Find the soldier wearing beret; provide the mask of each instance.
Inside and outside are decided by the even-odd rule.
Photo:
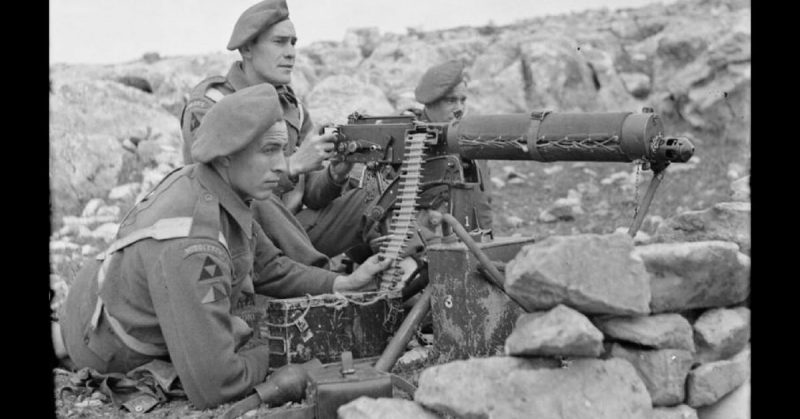
[[[235,25],[227,49],[240,51],[241,60],[234,63],[226,75],[208,78],[194,88],[182,114],[183,154],[186,163],[194,162],[190,150],[206,113],[224,96],[258,83],[270,83],[276,87],[282,105],[289,138],[286,150],[288,166],[275,190],[300,223],[301,228],[284,219],[285,215],[271,198],[254,204],[255,216],[266,232],[285,253],[299,261],[316,266],[327,266],[328,258],[340,254],[353,246],[364,243],[370,226],[369,221],[363,214],[368,204],[365,192],[360,187],[342,192],[353,163],[343,162],[333,163],[324,168],[323,162],[332,156],[334,135],[316,135],[308,110],[299,101],[290,85],[292,71],[295,63],[295,45],[297,38],[285,0],[266,0],[253,5],[242,13]]]
[[[475,237],[483,241],[492,240],[492,222],[491,201],[488,187],[489,169],[486,161],[477,161],[463,160],[464,175],[466,182],[449,188],[435,187],[422,193],[421,200],[424,207],[439,207],[438,203],[443,201],[448,203],[450,212]],[[428,69],[423,75],[415,89],[415,99],[424,105],[423,110],[409,109],[422,121],[439,123],[450,122],[461,118],[466,111],[467,87],[463,63],[458,60],[451,60]]]
[[[60,326],[67,353],[77,368],[90,367],[101,373],[125,372],[156,359],[171,362],[190,401],[202,410],[243,396],[265,380],[269,365],[268,347],[239,350],[253,333],[244,321],[230,312],[246,295],[256,293],[283,298],[365,289],[374,275],[387,267],[389,261],[378,262],[378,255],[369,258],[351,274],[346,276],[316,267],[304,265],[287,257],[270,239],[254,219],[250,206],[254,200],[270,198],[287,169],[283,150],[287,144],[287,130],[277,90],[267,82],[238,90],[222,99],[208,111],[190,151],[195,163],[172,171],[123,218],[115,241],[97,259],[83,268],[72,285],[63,308]],[[285,206],[286,219],[297,224]]]

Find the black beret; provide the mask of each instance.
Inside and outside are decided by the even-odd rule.
[[[191,154],[194,161],[205,163],[216,157],[229,155],[244,148],[254,140],[260,137],[272,126],[283,119],[283,111],[275,88],[270,83],[263,83],[242,89],[224,97],[208,111],[198,129],[197,137],[191,147]]]
[[[258,3],[245,10],[239,18],[236,23],[227,47],[228,50],[235,50],[239,48],[255,37],[264,30],[277,23],[288,18],[289,14],[288,8],[285,0],[266,0]]]
[[[459,60],[452,60],[442,64],[432,67],[425,72],[415,90],[415,97],[417,101],[423,104],[428,104],[436,101],[445,95],[454,87],[463,80],[463,74],[464,64]]]

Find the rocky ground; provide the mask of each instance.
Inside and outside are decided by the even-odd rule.
[[[413,85],[426,67],[452,57],[465,59],[471,74],[469,107],[476,113],[513,113],[542,108],[569,111],[637,111],[648,105],[664,117],[668,135],[689,135],[697,149],[690,162],[669,166],[636,242],[645,245],[661,228],[683,214],[707,210],[719,203],[749,200],[750,146],[749,124],[750,64],[750,9],[748,1],[694,0],[627,10],[600,10],[526,21],[505,27],[457,28],[443,31],[382,34],[376,29],[352,29],[342,43],[315,43],[299,51],[294,85],[318,122],[341,121],[352,109],[374,114],[391,113],[413,104]],[[52,206],[51,267],[52,306],[56,313],[83,261],[103,249],[116,232],[116,223],[138,198],[180,162],[178,114],[189,88],[209,74],[223,74],[236,56],[222,53],[196,57],[161,57],[152,53],[134,62],[102,66],[55,65],[51,69],[51,162]],[[496,235],[537,237],[606,234],[628,228],[652,174],[631,164],[564,162],[548,163],[491,161],[490,166]],[[61,393],[73,376],[66,371],[55,370],[58,417],[137,417],[142,415],[114,408],[99,392]],[[210,418],[223,410],[195,411],[183,400],[155,407],[147,416]],[[416,384],[430,364],[423,362],[399,371]],[[745,252],[742,241],[731,238]]]

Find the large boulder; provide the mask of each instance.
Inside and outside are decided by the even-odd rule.
[[[720,241],[704,241],[702,242],[662,243],[638,246],[633,253],[643,260],[647,270],[651,276],[650,284],[652,299],[649,305],[653,313],[671,312],[699,308],[726,306],[743,302],[750,294],[750,257],[740,252],[736,243]]]
[[[378,87],[394,105],[396,109],[415,106],[419,106],[414,97],[414,89],[425,71],[430,67],[441,63],[455,57],[443,54],[440,49],[429,41],[412,37],[393,36],[388,34],[382,37],[381,42],[374,47],[370,56],[362,61],[354,75],[360,81]]]
[[[84,203],[95,197],[104,196],[116,185],[121,167],[124,151],[117,139],[110,135],[84,134],[65,131],[61,132],[51,132],[50,167],[51,196],[54,214],[73,214],[79,212]]]
[[[611,338],[657,349],[681,349],[693,352],[695,349],[692,326],[684,317],[678,314],[670,313],[648,316],[632,316],[599,318],[595,319],[595,323],[604,334]]]
[[[514,329],[505,342],[505,354],[515,356],[557,356],[580,357],[597,357],[603,352],[603,334],[583,314],[563,305],[559,305],[546,312],[535,312],[522,314],[517,321]]]
[[[316,124],[333,123],[343,124],[347,122],[347,116],[356,111],[362,114],[373,115],[384,115],[391,114],[395,111],[383,92],[376,86],[368,84],[346,75],[329,76],[320,81],[307,96],[309,113]]]
[[[161,106],[153,95],[114,81],[56,74],[53,77],[53,92],[50,96],[50,175],[54,204],[54,213],[77,213],[88,200],[95,197],[105,197],[120,179],[124,158],[138,158],[122,147],[123,142],[134,140],[139,148],[151,150],[146,154],[150,164],[166,164],[176,167],[181,164],[179,153],[181,141],[179,122]]]
[[[562,303],[585,313],[604,314],[637,315],[649,313],[650,296],[649,277],[641,260],[633,255],[634,246],[631,238],[625,234],[597,235],[592,233],[572,236],[552,236],[522,248],[515,258],[506,265],[505,290],[520,301],[528,311],[545,310]]]
[[[133,78],[141,80],[151,86],[153,101],[177,119],[192,88],[207,77],[227,74],[231,64],[241,58],[237,52],[222,52],[193,56],[164,57],[157,60],[148,60],[145,56],[141,59],[123,63],[101,66],[54,66],[55,71],[51,73],[54,80],[66,80],[80,78],[111,81],[124,85],[125,81]]]
[[[654,97],[656,106],[665,119],[665,125],[696,130],[732,141],[744,141],[750,125],[750,63],[751,57],[750,36],[750,8],[732,11],[726,7],[715,7],[709,2],[701,6],[697,2],[682,2],[668,9],[672,17],[658,34],[631,46],[629,50],[644,54],[653,61],[654,75]]]
[[[749,255],[751,246],[751,202],[726,202],[717,204],[706,210],[686,212],[668,219],[660,225],[652,239],[652,243],[675,242],[688,242],[718,240],[736,242],[742,252]]]
[[[337,410],[338,419],[371,419],[375,418],[390,419],[438,419],[439,416],[427,410],[415,402],[407,400],[391,398],[373,398],[362,396],[341,406]]]
[[[419,386],[414,395],[415,401],[432,410],[448,415],[469,418],[508,417],[537,417],[557,419],[650,418],[652,411],[651,401],[644,385],[629,362],[618,359],[603,360],[589,359],[580,359],[573,361],[565,368],[547,368],[537,367],[534,361],[513,357],[491,357],[457,361],[431,367],[423,371],[419,379]]]
[[[476,59],[474,69],[475,108],[482,110],[491,109],[492,113],[515,112],[524,112],[535,109],[558,109],[562,111],[581,111],[586,112],[619,107],[630,107],[635,101],[625,89],[625,85],[614,72],[612,55],[594,42],[587,42],[576,48],[580,42],[575,34],[558,31],[539,31],[531,34],[515,32],[499,34],[492,47]]]
[[[751,324],[750,319],[750,310],[744,306],[733,309],[719,308],[709,310],[702,314],[694,323],[694,336],[697,349],[696,360],[703,363],[726,359],[731,357],[739,352],[746,346],[750,339]]]
[[[614,344],[610,356],[627,360],[633,365],[645,384],[650,394],[651,399],[654,406],[673,406],[684,402],[685,396],[685,383],[693,362],[693,357],[690,351],[672,349],[654,350],[643,350],[628,348],[619,344]]]

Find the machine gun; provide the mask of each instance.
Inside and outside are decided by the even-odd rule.
[[[668,164],[688,162],[694,152],[694,146],[687,137],[666,137],[661,118],[646,107],[642,113],[625,112],[593,113],[534,112],[527,114],[470,115],[450,123],[432,123],[416,120],[414,116],[367,116],[356,113],[349,115],[347,124],[327,128],[336,134],[334,159],[363,164],[360,186],[366,188],[372,203],[365,215],[376,221],[389,221],[388,229],[391,240],[381,247],[381,253],[390,258],[397,258],[413,233],[412,224],[416,218],[418,192],[436,185],[458,186],[479,181],[473,160],[531,160],[543,162],[569,161],[632,162],[641,164],[643,170],[653,170],[654,176],[629,231],[633,236],[641,223]],[[397,287],[401,269],[388,269],[382,276],[381,289]]]

